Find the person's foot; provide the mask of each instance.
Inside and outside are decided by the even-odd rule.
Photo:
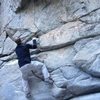
[[[30,98],[31,97],[31,93],[27,93],[26,96],[26,98]]]

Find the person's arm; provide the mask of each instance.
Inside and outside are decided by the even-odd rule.
[[[30,49],[36,49],[37,47],[37,43],[36,39],[31,40],[33,41],[33,45],[29,44],[26,44],[26,47]]]

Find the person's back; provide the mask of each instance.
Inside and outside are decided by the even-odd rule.
[[[21,43],[21,39],[18,39],[16,40],[17,46],[15,50],[18,60],[18,63],[20,67],[24,66],[26,64],[31,63],[31,60],[30,53],[29,49],[36,49],[37,48],[36,44],[32,45],[28,44],[23,44]]]
[[[31,62],[30,54],[28,46],[28,44],[20,44],[22,45],[18,45],[15,50],[18,58],[18,62],[20,67],[26,64]]]

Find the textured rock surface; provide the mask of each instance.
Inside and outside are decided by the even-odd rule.
[[[81,96],[70,100],[99,100],[100,98],[100,94],[98,93],[91,95]]]
[[[30,81],[31,91],[33,96],[32,100],[99,100],[100,98],[100,40],[100,0],[1,0],[0,3],[0,61],[0,100],[27,100],[22,89],[21,77],[21,73],[19,69],[14,50],[16,46],[15,42],[12,40],[19,37],[22,38],[23,42],[31,41],[31,39],[35,36],[39,37],[38,38],[41,51],[42,52],[38,52],[34,55],[34,49],[32,52],[32,57],[34,61],[34,57],[35,56],[44,62],[46,65],[54,82],[53,85],[46,83],[39,78],[35,76],[30,75]]]

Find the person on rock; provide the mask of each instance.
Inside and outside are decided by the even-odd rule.
[[[15,41],[17,45],[16,49],[15,50],[17,57],[19,66],[22,73],[22,77],[23,89],[25,93],[27,98],[29,98],[31,96],[29,82],[29,73],[32,73],[32,71],[35,72],[35,70],[39,67],[41,67],[43,76],[44,77],[44,81],[51,83],[52,83],[52,81],[50,77],[50,75],[44,63],[43,63],[39,61],[33,61],[33,63],[31,63],[30,51],[28,50],[33,49],[37,49],[38,47],[37,46],[37,42],[35,37],[33,40],[33,45],[29,44],[26,44],[22,43],[21,39],[19,38],[15,40]]]

